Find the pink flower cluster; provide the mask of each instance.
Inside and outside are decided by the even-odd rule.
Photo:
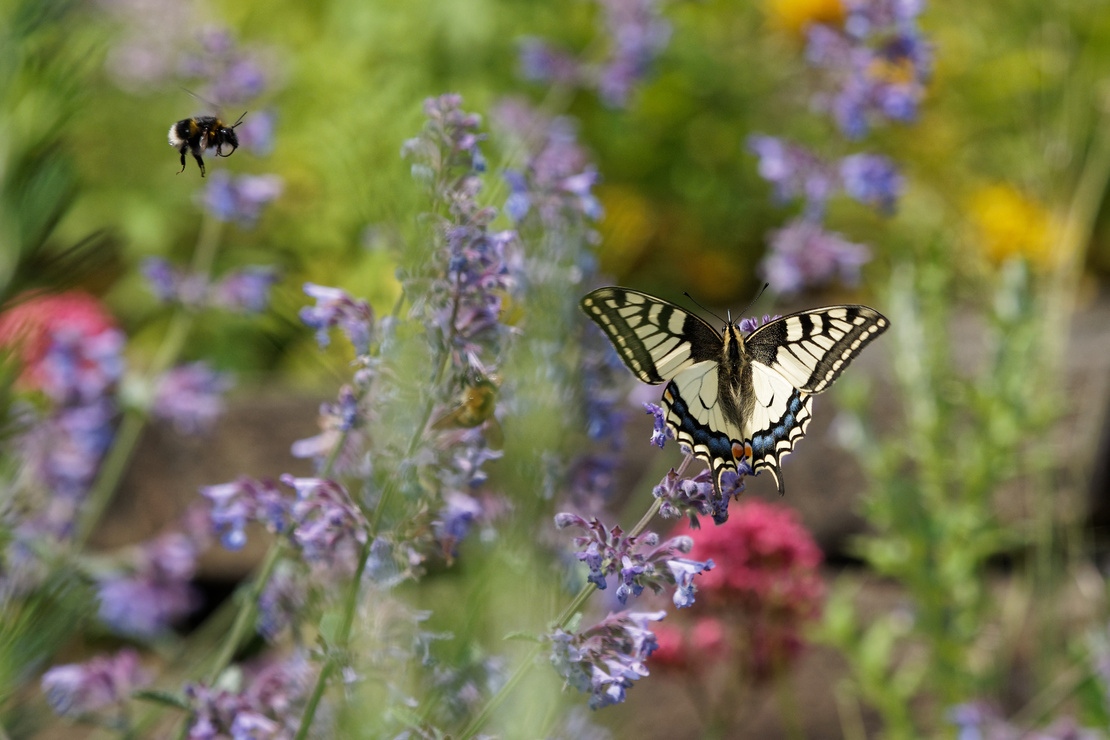
[[[801,627],[820,616],[825,596],[825,588],[817,569],[823,558],[820,550],[793,510],[753,499],[734,509],[726,523],[707,529],[682,532],[695,538],[690,557],[702,560],[711,559],[719,566],[699,576],[699,589],[710,605],[727,608],[730,613],[742,615],[746,637],[745,649],[754,677],[766,677],[798,655],[803,645]]]

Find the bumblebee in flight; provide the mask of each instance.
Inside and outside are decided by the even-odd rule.
[[[186,150],[190,151],[199,166],[203,178],[205,174],[205,166],[201,154],[214,145],[216,157],[228,157],[238,148],[239,143],[235,128],[241,125],[245,111],[234,124],[229,126],[215,116],[204,116],[180,120],[171,126],[168,133],[169,144],[179,151],[182,168],[178,174],[184,171],[186,166]],[[230,151],[226,154],[221,151],[224,146],[230,147]]]

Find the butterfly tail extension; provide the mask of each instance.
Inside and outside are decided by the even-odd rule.
[[[781,469],[775,462],[762,461],[754,466],[754,470],[756,475],[760,473],[765,469],[769,471],[774,479],[776,484],[779,496],[784,498],[785,492]]]

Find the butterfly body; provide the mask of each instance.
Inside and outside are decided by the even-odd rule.
[[[745,337],[737,322],[727,322],[721,333],[697,316],[676,305],[650,295],[618,287],[596,289],[581,300],[581,307],[607,334],[625,365],[643,382],[654,384],[667,383],[663,396],[666,422],[677,440],[710,466],[717,492],[721,491],[723,474],[736,470],[741,459],[747,457],[754,472],[770,469],[781,495],[784,490],[779,463],[804,435],[809,424],[811,396],[826,389],[863,348],[890,325],[875,309],[856,305],[831,306],[795,313],[767,323]]]

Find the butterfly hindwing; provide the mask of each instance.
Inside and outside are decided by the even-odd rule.
[[[791,452],[798,441],[805,435],[811,416],[810,411],[811,395],[796,388],[781,374],[759,362],[752,362],[752,388],[755,399],[750,428],[744,430],[751,445],[751,465],[756,474],[766,467],[774,478],[781,495],[784,491],[780,467],[782,458]]]
[[[859,352],[889,326],[888,320],[872,308],[856,305],[840,305],[805,311],[786,316],[764,325],[751,334],[745,342],[753,363],[760,363],[778,372],[795,387],[808,393],[820,393],[828,387]]]
[[[678,306],[646,294],[624,289],[611,287],[595,290],[582,299],[581,307],[606,333],[625,365],[644,383],[657,384],[668,381],[685,368],[695,363],[720,360],[722,338],[709,324]]]
[[[679,443],[686,446],[698,457],[710,465],[717,490],[721,489],[721,475],[727,470],[736,470],[736,451],[744,449],[743,432],[734,422],[726,417],[718,400],[718,362],[706,361],[692,366],[679,373],[666,387],[663,397],[666,422]]]

